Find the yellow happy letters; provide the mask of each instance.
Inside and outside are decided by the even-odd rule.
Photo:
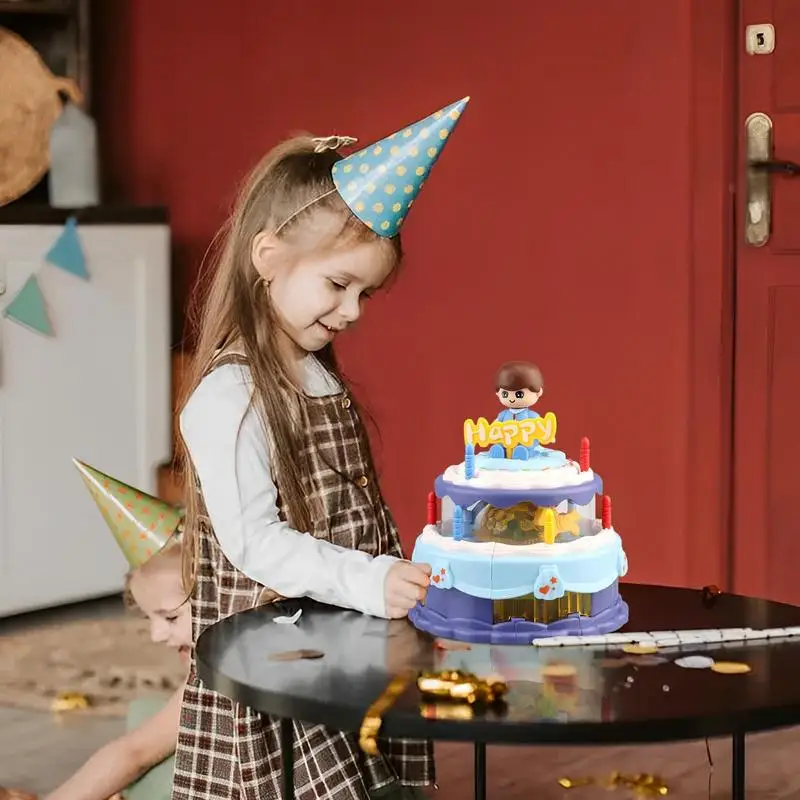
[[[543,416],[519,421],[511,420],[504,422],[495,421],[490,424],[486,418],[481,417],[476,421],[467,418],[464,423],[464,443],[475,446],[488,447],[494,444],[501,444],[508,449],[519,444],[529,447],[535,440],[544,445],[555,441],[557,426],[557,420],[554,412],[548,412]]]

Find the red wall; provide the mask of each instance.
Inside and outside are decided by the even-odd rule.
[[[341,343],[344,362],[380,425],[386,491],[408,546],[424,521],[426,495],[440,469],[461,457],[462,419],[495,413],[492,378],[498,364],[513,357],[534,360],[543,368],[547,387],[542,406],[559,414],[559,445],[576,457],[581,435],[591,436],[594,463],[614,501],[615,522],[626,542],[633,580],[683,583],[691,556],[685,526],[690,333],[690,35],[689,0],[658,4],[627,0],[487,5],[407,0],[384,12],[373,1],[266,3],[261,0],[138,0],[117,5],[125,14],[101,19],[99,112],[105,136],[108,191],[136,202],[170,205],[178,268],[189,284],[206,245],[223,217],[237,180],[261,153],[293,129],[357,135],[364,143],[384,135],[468,93],[473,99],[405,227],[408,257],[402,278],[387,296],[374,300],[362,328]]]

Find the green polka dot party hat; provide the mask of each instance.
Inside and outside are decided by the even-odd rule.
[[[336,163],[332,169],[334,185],[353,213],[357,217],[377,234],[386,237],[394,236],[399,232],[408,212],[459,121],[469,100],[465,97],[367,147],[348,156]]]
[[[136,569],[162,548],[176,531],[183,518],[182,510],[107,475],[76,459],[72,459],[131,568]]]

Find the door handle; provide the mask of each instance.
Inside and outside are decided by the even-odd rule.
[[[771,185],[770,176],[774,174],[794,175],[792,162],[784,162],[773,160],[773,124],[771,118],[763,112],[757,112],[748,116],[745,123],[746,205],[744,210],[745,222],[744,226],[746,243],[751,246],[762,247],[768,242],[771,231]]]
[[[786,160],[754,160],[749,163],[750,169],[771,174],[781,174],[790,177],[800,176],[800,164]]]

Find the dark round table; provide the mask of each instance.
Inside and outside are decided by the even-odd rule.
[[[541,647],[472,645],[468,652],[435,648],[433,638],[416,630],[407,620],[388,621],[303,600],[292,600],[234,615],[204,631],[196,647],[197,671],[206,686],[258,711],[281,718],[284,799],[293,798],[292,719],[322,724],[338,730],[357,733],[369,708],[396,675],[407,670],[465,669],[480,676],[500,673],[510,684],[505,705],[464,720],[422,717],[418,690],[413,680],[383,716],[380,736],[475,742],[475,798],[486,798],[486,744],[632,744],[732,736],[733,749],[732,798],[745,798],[745,734],[800,723],[800,639],[743,642],[667,648],[658,654],[662,658],[625,656],[620,647],[600,646]],[[630,607],[630,619],[623,631],[657,631],[718,628],[768,628],[800,626],[800,607],[723,593],[712,597],[704,591],[624,583],[620,589]],[[748,674],[720,674],[707,669],[683,669],[672,660],[688,654],[706,654],[719,661],[744,661],[752,667]],[[570,683],[543,678],[541,668],[552,662],[573,664],[576,674]],[[301,649],[323,651],[323,658],[289,661],[273,660],[275,654]],[[293,614],[299,608],[303,612],[296,624],[277,624],[274,617]]]

